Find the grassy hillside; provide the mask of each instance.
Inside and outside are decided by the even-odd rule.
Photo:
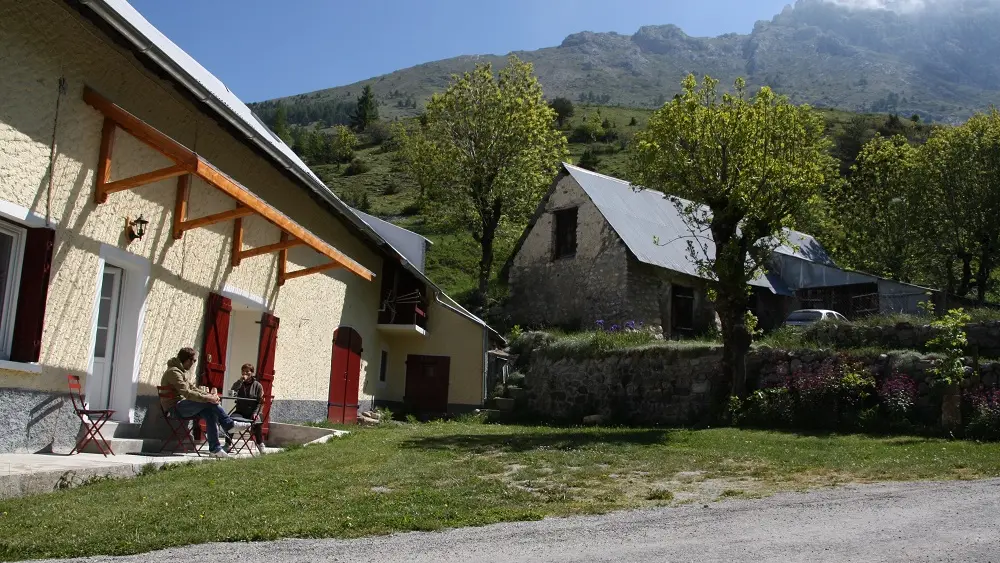
[[[427,272],[429,277],[460,302],[476,284],[479,248],[466,233],[440,232],[426,223],[418,205],[417,188],[407,177],[398,161],[398,153],[386,150],[382,147],[369,145],[357,151],[355,155],[369,166],[369,171],[349,176],[345,165],[326,165],[314,167],[315,172],[342,198],[351,205],[425,236],[434,243],[428,254]],[[569,143],[570,162],[577,163],[587,148],[598,154],[597,172],[627,179],[627,153],[624,148],[635,133],[644,128],[652,110],[646,109],[577,105],[573,116],[564,127]],[[610,142],[575,142],[573,130],[587,122],[608,123],[616,132],[617,140]],[[827,122],[829,135],[835,140],[841,138],[857,114],[835,110],[821,110]],[[917,140],[926,137],[931,127],[904,120],[897,122],[903,133]],[[860,116],[866,123],[866,139],[880,128],[885,128],[889,116],[881,115]],[[505,240],[497,247],[496,270],[500,269],[507,259],[514,240]],[[839,145],[833,149],[839,156]]]

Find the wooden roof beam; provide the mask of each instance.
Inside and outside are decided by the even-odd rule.
[[[99,180],[103,170],[106,177],[113,141],[113,128],[108,128],[109,120],[144,143],[168,157],[185,170],[195,175],[228,195],[282,230],[351,272],[368,281],[374,279],[374,273],[325,242],[286,216],[186,147],[115,104],[89,87],[84,87],[83,100],[106,116],[104,133],[101,148],[101,162],[98,172]],[[225,218],[218,218],[221,214],[210,217],[214,220],[207,223],[193,224],[210,218],[190,221],[175,219],[174,232],[175,237],[189,229],[221,220],[234,219],[245,215],[239,213]],[[99,204],[102,191],[98,189],[97,197]],[[177,208],[182,208],[179,192]]]
[[[179,228],[182,233],[188,230],[202,227],[251,215],[255,213],[252,209],[241,206],[234,209],[182,222]]]
[[[279,242],[263,246],[240,251],[239,256],[240,260],[291,248],[298,246],[304,245],[305,243],[297,239],[290,239],[288,240]]]
[[[109,194],[134,188],[166,179],[188,174],[187,169],[180,165],[174,165],[165,168],[114,181],[103,185],[103,192],[105,195]]]
[[[337,262],[332,262],[285,273],[279,281],[279,285],[283,285],[285,281],[292,279],[341,267],[341,264]]]

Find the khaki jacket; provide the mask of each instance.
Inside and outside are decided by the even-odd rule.
[[[175,357],[169,360],[167,364],[168,368],[164,373],[161,379],[160,386],[169,386],[174,390],[178,399],[171,400],[161,399],[161,404],[165,410],[172,409],[179,399],[187,399],[192,401],[209,403],[212,402],[212,395],[194,384],[189,378],[189,372],[184,369],[180,360]]]

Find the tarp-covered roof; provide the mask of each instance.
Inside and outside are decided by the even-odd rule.
[[[676,204],[658,191],[635,189],[629,182],[587,170],[565,163],[565,169],[586,193],[636,258],[642,262],[701,278],[689,249],[689,242],[694,243],[695,251],[704,256],[702,249],[707,250],[708,258],[714,257],[714,244],[706,232],[696,240],[695,235],[689,228]],[[836,266],[820,243],[812,236],[796,231],[787,231],[788,244],[777,247],[774,252],[829,266]],[[770,273],[750,282],[752,285],[769,289],[775,293],[787,295],[792,293],[778,275]]]

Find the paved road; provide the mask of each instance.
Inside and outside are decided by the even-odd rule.
[[[597,562],[660,563],[675,561],[963,561],[1000,562],[1000,480],[939,483],[905,483],[847,487],[802,494],[784,494],[762,500],[721,502],[709,505],[662,509],[454,530],[437,533],[410,533],[393,536],[346,541],[324,540],[289,540],[250,544],[211,544],[169,550],[125,558],[94,558],[85,561],[148,562],[170,563],[236,561],[255,563],[314,562],[513,563]]]

